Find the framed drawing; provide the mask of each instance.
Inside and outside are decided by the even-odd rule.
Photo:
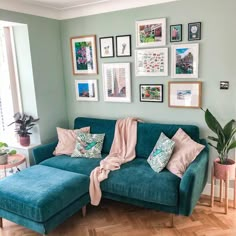
[[[119,35],[121,36],[116,36],[116,56],[119,57],[126,57],[131,56],[131,35]]]
[[[130,74],[130,63],[105,63],[107,64],[103,64],[103,77],[104,97],[104,101],[109,102],[131,102],[131,95]]]
[[[202,83],[200,82],[169,82],[168,85],[168,103],[169,107],[189,108],[199,108],[201,107],[201,103]]]
[[[100,56],[101,58],[105,58],[114,57],[114,39],[111,35],[111,37],[103,37],[99,38],[100,46]]]
[[[140,84],[140,101],[143,102],[163,102],[163,84]]]
[[[191,41],[197,40],[201,40],[201,22],[195,22],[193,23],[189,23],[188,26],[188,40]]]
[[[170,42],[178,42],[182,41],[182,24],[179,24],[175,25],[170,25]]]
[[[70,39],[71,43],[72,65],[73,63],[73,74],[76,75],[80,75],[97,74],[97,65],[96,44],[96,37],[95,35],[91,35],[89,36],[83,36],[73,37]]]
[[[171,68],[171,77],[174,78],[198,78],[198,73],[199,53],[199,45],[197,44],[180,44],[178,45],[172,45],[172,51],[171,53],[172,57]]]
[[[97,80],[75,80],[76,99],[78,101],[98,101],[98,95],[97,84]]]
[[[151,49],[146,49],[136,50],[135,53],[135,68],[136,76],[168,76],[168,48],[155,48]]]
[[[136,47],[151,47],[162,46],[166,45],[166,18],[162,18],[160,19],[155,19],[139,21],[136,21]]]

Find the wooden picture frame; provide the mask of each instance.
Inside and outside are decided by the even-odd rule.
[[[112,36],[108,36],[110,37],[101,37],[99,38],[100,52],[100,58],[109,58],[114,57],[114,37]]]
[[[162,103],[163,101],[163,84],[140,84],[140,102],[157,102]]]
[[[130,57],[132,55],[131,42],[131,35],[120,35],[116,36],[116,56],[119,57]]]

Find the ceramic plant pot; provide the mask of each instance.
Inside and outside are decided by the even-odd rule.
[[[20,144],[23,146],[29,146],[30,144],[30,136],[28,135],[26,136],[20,136]]]
[[[235,161],[234,161],[230,159],[227,160],[227,164],[222,164],[221,165],[220,160],[218,157],[214,162],[214,176],[219,179],[226,180],[226,174],[228,170],[229,172],[229,179],[234,179],[235,177]]]
[[[8,161],[7,156],[8,158],[8,154],[2,154],[4,155],[0,155],[0,165],[8,164],[7,163]]]

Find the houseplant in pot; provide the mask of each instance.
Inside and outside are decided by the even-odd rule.
[[[15,124],[16,125],[15,130],[16,132],[19,136],[19,140],[21,145],[24,146],[29,146],[30,144],[30,134],[33,134],[29,132],[34,126],[39,119],[40,118],[34,119],[32,116],[17,112],[14,116],[14,120],[16,120],[10,124],[9,125]]]
[[[3,165],[7,163],[7,159],[8,155],[12,155],[16,154],[16,151],[14,150],[10,150],[8,149],[8,145],[6,143],[2,142],[0,142],[0,165]]]

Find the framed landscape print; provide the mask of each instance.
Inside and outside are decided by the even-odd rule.
[[[191,41],[197,40],[201,40],[201,22],[195,22],[193,23],[189,23],[188,26],[188,40]]]
[[[151,49],[140,49],[135,51],[135,68],[136,76],[167,76],[168,74],[168,48],[155,48]]]
[[[172,54],[171,71],[171,77],[174,78],[198,78],[198,74],[199,54],[199,45],[197,44],[180,44],[178,45],[172,45],[172,49],[171,56]]]
[[[99,37],[100,47],[100,56],[101,58],[105,58],[114,57],[114,38],[112,37],[101,37],[100,39]]]
[[[131,102],[131,95],[130,74],[130,63],[105,63],[107,64],[103,64],[103,79],[104,97],[104,101],[109,102]]]
[[[131,56],[131,35],[119,35],[121,36],[116,36],[116,56],[119,57],[124,57]]]
[[[162,46],[166,45],[166,18],[162,18],[160,19],[155,19],[139,21],[136,21],[136,47],[155,47]]]
[[[76,99],[78,101],[98,101],[97,81],[98,80],[75,80]]]
[[[163,84],[140,84],[140,101],[143,102],[163,102]]]
[[[84,36],[74,37],[70,39],[71,41],[71,52],[72,56],[73,72],[74,75],[82,75],[93,74],[97,74],[97,65],[96,44],[96,37],[95,35],[92,35],[88,36]]]
[[[179,25],[171,25],[170,28],[170,42],[178,42],[182,41],[182,24],[177,24]]]
[[[199,108],[201,107],[201,103],[202,83],[200,82],[169,82],[168,85],[168,103],[169,107],[189,108]]]

